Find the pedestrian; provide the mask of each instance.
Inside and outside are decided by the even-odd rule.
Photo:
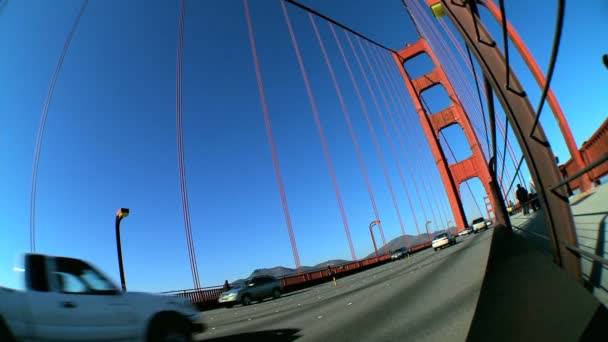
[[[230,286],[230,285],[226,279],[223,287],[223,290],[224,292],[229,291],[231,287]]]
[[[517,184],[516,194],[516,198],[518,201],[523,210],[523,215],[525,216],[529,214],[528,203],[527,204],[528,198],[528,193],[525,188],[521,187],[521,185]]]

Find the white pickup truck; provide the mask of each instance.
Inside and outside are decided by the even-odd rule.
[[[205,330],[202,314],[186,299],[175,297],[132,292],[123,292],[103,274],[86,262],[78,259],[37,254],[25,254],[23,267],[13,269],[23,275],[19,277],[23,284],[24,291],[0,287],[0,341],[63,341],[190,341]]]
[[[474,219],[471,224],[472,225],[472,229],[474,233],[478,233],[479,231],[484,230],[488,228],[488,225],[486,221],[483,217],[479,217],[479,218]]]

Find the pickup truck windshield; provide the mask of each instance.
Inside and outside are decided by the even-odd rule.
[[[56,269],[54,273],[59,291],[66,293],[100,293],[117,291],[116,287],[100,273],[87,264],[77,259],[63,258],[56,258]]]
[[[481,216],[481,218],[478,218],[472,221],[472,224],[476,224],[479,223],[484,222],[484,220]]]

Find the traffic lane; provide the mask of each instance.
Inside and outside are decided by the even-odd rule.
[[[336,340],[391,339],[404,336],[427,340],[446,339],[464,340],[473,315],[485,267],[489,245],[490,230],[465,239],[460,239],[461,243],[438,252],[428,251],[410,259],[411,262],[397,262],[388,264],[342,279],[336,289],[330,284],[325,284],[291,297],[265,303],[260,308],[248,307],[242,313],[233,313],[234,317],[208,314],[210,330],[204,338],[209,339],[225,336],[236,338],[255,332],[263,332],[272,336],[275,332],[288,331],[289,338],[299,337],[304,340],[322,340],[328,338]],[[439,325],[431,321],[446,310],[450,312]],[[216,314],[222,314],[221,310],[214,310]]]
[[[325,296],[325,291],[333,288],[333,283],[328,282],[301,290],[285,294],[277,300],[268,299],[260,303],[257,303],[250,306],[244,306],[238,305],[230,309],[223,308],[206,311],[206,315],[208,319],[219,323],[229,317],[258,313],[285,305],[289,305],[289,302],[296,300],[300,303],[304,303],[321,299]],[[390,272],[396,267],[406,262],[415,262],[431,251],[426,250],[412,256],[408,259],[401,260],[386,264],[361,272],[344,277],[337,277],[338,287],[349,286],[353,287],[361,285],[357,281],[361,281],[362,284],[386,272]]]
[[[408,259],[402,260],[387,264],[352,275],[337,279],[338,288],[333,288],[333,283],[329,282],[294,292],[285,294],[280,298],[276,300],[268,300],[249,306],[239,306],[229,309],[221,309],[211,310],[206,312],[207,320],[214,325],[210,328],[219,328],[227,324],[231,324],[236,321],[247,320],[253,315],[261,316],[270,313],[276,313],[284,310],[294,305],[298,307],[311,304],[315,302],[323,300],[332,289],[337,289],[341,290],[346,287],[354,289],[364,286],[369,281],[387,272],[391,272],[395,268],[401,265],[405,266],[405,262],[417,262],[424,254],[430,252],[427,250],[413,256]]]
[[[310,310],[310,305],[324,300],[327,296],[325,291],[332,291],[339,294],[345,290],[357,291],[361,288],[367,287],[368,283],[392,268],[398,265],[402,268],[409,269],[417,264],[408,265],[395,263],[381,266],[344,279],[339,282],[340,286],[335,289],[329,283],[324,286],[318,286],[307,293],[303,293],[297,300],[298,304],[292,303],[278,303],[282,300],[266,302],[266,307],[259,306],[246,307],[240,312],[229,313],[234,317],[229,317],[226,323],[226,316],[217,316],[212,313],[208,313],[208,318],[211,323],[210,326],[212,330],[218,329],[223,330],[224,326],[227,322],[233,329],[239,325],[248,326],[254,325],[252,321],[263,319],[267,316],[277,316],[272,314],[288,313],[297,308],[301,310]],[[348,284],[352,280],[357,280],[361,280],[353,284]],[[422,261],[423,258],[416,258],[412,257],[412,259],[418,259]],[[433,262],[431,258],[425,262]],[[433,251],[427,251],[427,255]],[[296,298],[290,298],[292,302]],[[225,310],[226,313],[231,310]],[[286,305],[290,307],[285,308]]]
[[[223,308],[207,311],[206,314],[208,321],[213,322],[213,327],[218,328],[226,324],[230,324],[236,321],[242,321],[245,317],[249,318],[253,315],[261,316],[265,314],[283,310],[290,307],[293,303],[297,302],[296,306],[306,305],[320,301],[327,297],[328,292],[336,289],[330,281],[316,286],[283,295],[280,299],[276,300],[268,299],[260,303],[257,303],[250,306],[236,306],[230,309]],[[337,279],[338,285],[337,289],[341,291],[346,287],[355,290],[366,285],[366,283],[388,272],[393,272],[394,269],[400,267],[407,267],[408,263],[414,264],[424,259],[427,254],[433,253],[433,250],[426,250],[412,256],[408,259],[401,260],[386,264],[361,272],[352,275]]]

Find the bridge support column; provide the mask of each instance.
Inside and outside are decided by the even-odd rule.
[[[416,43],[407,46],[393,55],[405,82],[406,87],[413,101],[425,134],[429,143],[445,188],[457,226],[461,229],[468,226],[459,192],[459,185],[473,177],[478,177],[483,185],[489,198],[492,208],[497,208],[496,200],[502,198],[496,196],[491,187],[492,178],[480,144],[462,104],[435,55],[424,38],[420,38]],[[454,124],[459,124],[463,129],[472,153],[471,157],[448,166],[444,151],[439,142],[439,132],[443,129]],[[436,85],[443,85],[450,99],[451,105],[446,109],[436,113],[427,113],[423,105],[422,92]],[[406,61],[424,53],[428,54],[434,65],[434,70],[416,79],[412,80],[403,66]]]

